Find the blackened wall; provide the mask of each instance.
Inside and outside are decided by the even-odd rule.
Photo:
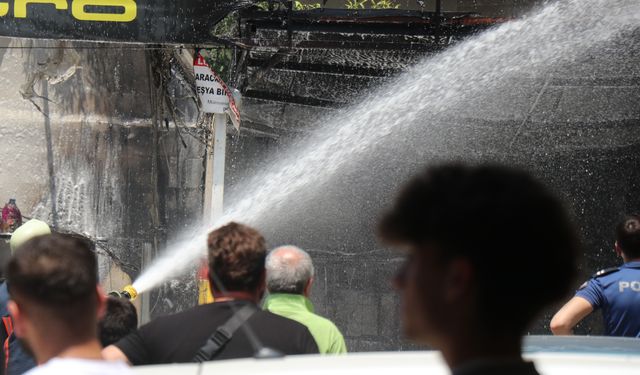
[[[167,79],[168,90],[159,90],[153,69],[162,71],[151,57],[160,51],[115,44],[7,39],[0,39],[3,47],[0,56],[0,102],[4,108],[0,139],[0,147],[3,151],[0,185],[0,199],[16,198],[24,216],[43,219],[58,230],[82,233],[96,241],[100,258],[100,273],[104,280],[114,264],[133,280],[157,253],[163,250],[167,239],[178,237],[188,227],[201,220],[205,148],[198,138],[177,134],[174,122],[162,105],[165,94],[176,103],[183,118],[183,125],[194,126],[198,111],[186,85],[175,84],[177,72]],[[195,304],[195,273],[190,274],[170,281],[149,295],[152,316]],[[47,173],[50,165],[53,172],[53,178]],[[185,288],[191,288],[192,293],[184,293]],[[48,157],[47,143],[52,146]],[[142,260],[145,250],[149,259]]]

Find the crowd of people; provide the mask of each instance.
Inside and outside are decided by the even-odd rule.
[[[209,281],[215,302],[156,319],[138,328],[136,310],[128,300],[105,295],[98,282],[96,254],[90,242],[76,236],[52,233],[40,223],[27,223],[14,233],[13,254],[5,272],[6,280],[0,286],[0,311],[3,315],[2,368],[6,374],[110,374],[127,375],[131,365],[198,362],[249,357],[275,357],[300,354],[338,354],[348,352],[343,335],[333,322],[314,313],[310,299],[314,276],[312,256],[296,246],[282,246],[268,252],[265,239],[258,230],[233,221],[211,232],[207,240]],[[407,183],[389,210],[381,217],[377,231],[381,241],[407,257],[393,281],[402,298],[401,317],[404,333],[415,342],[439,349],[454,375],[495,374],[538,374],[534,364],[522,359],[522,337],[544,309],[568,296],[577,273],[577,262],[581,247],[569,215],[551,191],[526,172],[501,166],[442,165],[425,169]],[[550,326],[555,334],[570,334],[573,327],[594,310],[603,309],[607,334],[639,337],[640,333],[640,216],[632,214],[622,221],[616,232],[615,252],[623,258],[624,266],[596,273],[554,317]]]

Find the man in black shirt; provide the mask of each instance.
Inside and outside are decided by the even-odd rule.
[[[118,342],[104,349],[103,354],[107,359],[125,359],[134,365],[192,362],[199,351],[218,328],[228,322],[231,317],[247,305],[256,305],[262,297],[265,289],[265,268],[266,246],[264,238],[254,229],[237,223],[230,223],[210,233],[208,239],[209,278],[215,302],[211,304],[202,305],[177,314],[156,319]],[[257,353],[256,341],[247,336],[247,331],[254,334],[261,345],[288,355],[314,353],[318,353],[318,348],[313,337],[306,327],[296,322],[262,310],[257,310],[220,350],[213,355],[212,360],[252,357]]]

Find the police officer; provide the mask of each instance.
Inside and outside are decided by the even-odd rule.
[[[599,271],[580,287],[575,296],[555,314],[550,325],[552,332],[556,335],[570,335],[576,324],[597,309],[602,309],[605,327],[605,334],[609,336],[619,336],[640,338],[640,288],[640,215],[629,215],[616,227],[616,234],[615,253],[625,261],[622,266]]]

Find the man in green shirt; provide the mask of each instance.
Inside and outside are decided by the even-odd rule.
[[[296,321],[306,326],[314,338],[321,354],[338,354],[347,352],[345,341],[340,331],[331,321],[318,315],[314,314],[313,306],[308,298],[310,293],[313,281],[314,271],[312,261],[308,253],[294,246],[284,246],[275,249],[268,254],[266,261],[266,278],[269,295],[264,304],[264,309],[271,312]]]

